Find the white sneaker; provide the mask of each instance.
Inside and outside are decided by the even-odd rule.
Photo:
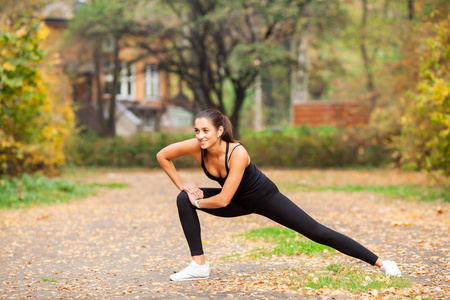
[[[385,275],[397,276],[401,276],[401,272],[398,267],[396,263],[393,261],[383,261],[383,263],[381,269],[381,270],[385,272]]]
[[[210,274],[209,262],[204,265],[200,265],[198,264],[194,261],[192,261],[186,268],[181,271],[170,276],[171,281],[180,281],[195,280],[208,279]]]

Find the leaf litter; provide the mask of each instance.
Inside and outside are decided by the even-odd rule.
[[[396,260],[405,276],[412,280],[413,285],[407,288],[391,288],[354,293],[341,289],[293,288],[290,282],[294,269],[303,274],[319,274],[331,264],[351,264],[371,275],[380,271],[364,263],[344,255],[309,255],[260,257],[255,259],[222,260],[226,256],[244,254],[258,246],[257,242],[242,241],[234,236],[250,230],[275,225],[272,221],[256,215],[227,219],[214,217],[200,213],[205,251],[212,267],[212,274],[209,280],[178,283],[169,281],[168,276],[189,264],[189,253],[178,219],[175,201],[177,192],[164,172],[151,170],[109,170],[82,177],[83,182],[121,182],[130,186],[119,190],[100,188],[97,195],[67,203],[0,212],[0,299],[41,298],[127,298],[245,298],[284,299],[301,297],[342,298],[419,299],[423,298],[446,299],[450,294],[449,248],[450,204],[441,202],[431,203],[407,202],[367,192],[304,192],[290,190],[285,194],[320,222],[357,240],[384,259]],[[373,183],[380,184],[422,184],[429,180],[420,173],[383,170],[378,171],[332,170],[263,170],[275,183],[321,184],[325,185]],[[201,186],[216,186],[198,170],[180,170],[181,176],[187,181],[192,181]]]

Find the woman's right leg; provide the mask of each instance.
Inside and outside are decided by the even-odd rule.
[[[179,193],[177,200],[177,204],[180,221],[191,252],[192,256],[204,255],[201,238],[201,229],[199,219],[197,213],[197,208],[193,205],[191,203],[186,192],[183,191]],[[200,209],[203,211],[210,214],[221,217],[236,217],[250,214],[250,212],[243,207],[237,202],[232,200],[229,205],[223,208],[213,209]],[[221,189],[217,188],[202,188],[205,198],[211,197],[220,193]]]
[[[372,252],[354,240],[323,225],[316,221],[283,194],[279,193],[268,200],[259,202],[253,207],[252,212],[265,216],[282,225],[294,230],[312,240],[318,243],[329,246],[343,253],[364,261],[374,266],[379,258]]]

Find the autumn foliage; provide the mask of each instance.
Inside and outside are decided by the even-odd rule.
[[[46,56],[41,46],[47,35],[47,29],[35,19],[31,23],[29,19],[25,22],[21,21],[12,26],[5,26],[0,33],[0,147],[0,174],[16,175],[27,172],[42,172],[48,174],[53,174],[59,166],[63,165],[65,160],[63,149],[65,140],[73,128],[74,118],[70,104],[52,95],[49,91],[48,83],[56,80],[50,71],[51,63],[45,60]]]
[[[415,54],[420,58],[420,67],[418,71],[418,82],[406,95],[402,101],[406,111],[401,119],[402,133],[397,140],[403,164],[410,167],[428,170],[439,169],[448,177],[450,173],[450,78],[449,74],[450,52],[449,46],[450,42],[450,19],[447,6],[443,2],[441,7],[432,11],[423,26],[416,29],[416,35],[420,41],[420,47],[416,49]]]
[[[108,1],[88,1],[85,7],[74,15],[71,27],[81,34],[79,43],[89,47],[91,42],[98,45],[110,34],[142,47],[168,71],[180,75],[195,96],[193,110],[215,106],[229,115],[236,126],[241,121],[241,138],[249,150],[254,149],[253,159],[263,165],[296,167],[301,166],[385,165],[391,164],[406,169],[439,171],[449,177],[450,173],[450,130],[449,39],[450,31],[449,6],[446,0],[408,0],[409,7],[397,1],[262,1],[184,1],[184,6],[173,6],[171,1],[139,1],[114,1],[119,11],[133,16],[128,24]],[[52,49],[50,36],[46,44],[46,29],[32,18],[20,18],[14,13],[25,10],[19,4],[2,15],[19,19],[0,31],[0,175],[40,171],[51,173],[66,161],[62,149],[73,127],[73,112],[63,93],[70,91],[70,79],[55,68],[51,58],[41,49]],[[325,135],[286,131],[290,107],[292,59],[288,43],[298,43],[296,31],[308,34],[310,40],[307,49],[311,65],[303,70],[309,72],[308,90],[310,99],[328,99],[356,102],[374,105],[369,126]],[[75,163],[119,166],[136,165],[154,166],[156,162],[152,153],[170,140],[153,133],[148,136],[99,140],[83,136],[73,139],[78,143],[66,152]],[[254,120],[252,90],[256,73],[262,73],[263,99],[263,121],[267,127],[266,132],[244,134]],[[217,50],[232,38],[217,38],[228,32],[233,38],[247,26],[249,31],[222,51]],[[186,42],[196,46],[200,40],[205,48],[196,56],[203,62],[190,61],[194,47],[186,47]],[[93,76],[100,78],[102,61],[107,60],[98,51]],[[184,14],[184,9],[192,11],[192,20],[176,19]],[[101,83],[99,78],[97,84],[95,99],[102,99]],[[194,33],[183,28],[204,28],[204,32]],[[270,126],[283,127],[283,132],[270,132]],[[138,34],[130,29],[131,24],[139,24]],[[69,69],[73,58],[61,62]],[[114,119],[109,118],[109,128],[115,128]],[[98,119],[104,119],[103,109],[99,109]],[[207,14],[197,10],[204,6],[208,9]],[[200,66],[205,69],[193,71],[192,66]],[[19,3],[36,3],[40,1],[26,0]],[[117,51],[115,66],[119,67]],[[169,44],[160,43],[165,37]],[[146,41],[141,35],[153,38]],[[210,52],[213,59],[205,59]],[[115,116],[113,108],[108,115]],[[210,74],[203,79],[200,74]],[[94,101],[101,107],[102,101]]]

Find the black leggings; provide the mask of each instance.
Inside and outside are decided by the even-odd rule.
[[[332,230],[317,222],[290,200],[279,192],[267,199],[258,201],[240,201],[234,198],[227,207],[215,209],[200,209],[203,211],[210,214],[221,217],[234,217],[246,215],[254,213],[267,217],[274,221],[295,231],[316,242],[333,248],[343,253],[364,261],[374,266],[378,257],[366,248],[352,239],[342,234]],[[185,192],[180,192],[177,198],[177,205],[180,219],[192,256],[201,255],[204,253],[202,248],[200,223],[196,212],[197,208],[191,204],[187,195]],[[217,188],[202,188],[205,198],[211,197],[220,193],[221,189]]]

